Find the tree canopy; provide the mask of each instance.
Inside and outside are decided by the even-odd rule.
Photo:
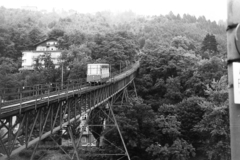
[[[0,6],[0,89],[18,87],[26,85],[43,84],[48,84],[61,81],[61,74],[63,70],[63,80],[86,79],[86,64],[100,62],[109,63],[114,71],[118,71],[122,68],[134,62],[138,57],[142,62],[136,80],[137,91],[141,101],[136,102],[129,106],[113,108],[119,123],[131,157],[142,160],[148,159],[157,160],[161,159],[170,160],[189,160],[194,156],[211,160],[230,159],[230,146],[229,123],[226,74],[227,76],[226,59],[226,41],[224,25],[208,20],[203,16],[197,17],[187,14],[181,15],[174,15],[172,11],[168,15],[150,16],[140,16],[130,11],[117,14],[109,12],[100,12],[94,15],[90,14],[81,14],[64,11],[60,13],[52,12],[46,13],[39,11],[30,11],[18,9],[7,9]],[[58,59],[59,67],[55,66],[47,53],[36,59],[35,70],[31,72],[27,71],[19,73],[18,69],[21,67],[22,50],[32,50],[32,45],[52,37],[56,38],[59,42],[59,47],[62,53]],[[116,145],[121,141],[114,137],[116,130],[107,135]],[[44,60],[44,65],[37,63]]]

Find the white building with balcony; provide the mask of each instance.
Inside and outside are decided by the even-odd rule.
[[[59,67],[59,62],[58,60],[61,55],[61,51],[58,48],[59,45],[57,40],[54,38],[50,38],[48,39],[47,39],[34,45],[34,50],[28,51],[23,51],[22,54],[22,68],[18,69],[21,71],[26,70],[34,70],[34,64],[36,63],[36,59],[40,57],[39,56],[46,54],[44,53],[49,53],[53,62],[56,67]],[[42,61],[41,63],[43,63]]]

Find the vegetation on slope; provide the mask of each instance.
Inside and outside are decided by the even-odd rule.
[[[163,159],[174,160],[189,159],[194,156],[200,156],[211,160],[230,159],[229,135],[228,100],[227,96],[226,40],[224,26],[208,20],[203,16],[197,18],[186,14],[181,17],[171,12],[167,15],[163,16],[142,17],[129,12],[116,15],[108,12],[100,12],[95,15],[71,13],[67,12],[62,14],[37,12],[14,9],[8,9],[0,7],[0,89],[40,83],[45,84],[60,81],[61,69],[55,68],[48,55],[41,57],[45,62],[45,67],[37,66],[35,71],[19,73],[18,69],[21,65],[21,50],[31,50],[30,46],[49,37],[54,37],[58,39],[63,53],[60,61],[64,61],[64,80],[85,78],[87,63],[98,62],[110,63],[116,71],[133,61],[138,52],[141,57],[141,67],[136,81],[138,94],[143,99],[128,108],[115,108],[118,120],[131,157],[137,159],[150,159],[154,160]],[[118,140],[113,138],[117,145]]]

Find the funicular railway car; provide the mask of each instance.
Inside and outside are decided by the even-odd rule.
[[[110,74],[109,64],[88,64],[87,69],[87,82],[90,83],[106,83],[109,78]]]

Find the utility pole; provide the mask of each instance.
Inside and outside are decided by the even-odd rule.
[[[121,72],[121,60],[120,62],[120,74]]]
[[[61,89],[63,89],[63,62],[62,60],[61,73]]]
[[[227,49],[228,55],[227,53],[228,65],[228,82],[229,88],[228,86],[229,98],[229,107],[230,123],[230,127],[231,149],[231,160],[238,160],[240,157],[240,105],[236,101],[237,92],[236,91],[234,96],[234,90],[238,89],[236,84],[236,80],[235,76],[240,76],[235,74],[237,73],[232,71],[237,69],[236,67],[240,61],[240,47],[239,49],[240,43],[240,25],[239,27],[240,21],[240,0],[228,0],[227,7]]]

